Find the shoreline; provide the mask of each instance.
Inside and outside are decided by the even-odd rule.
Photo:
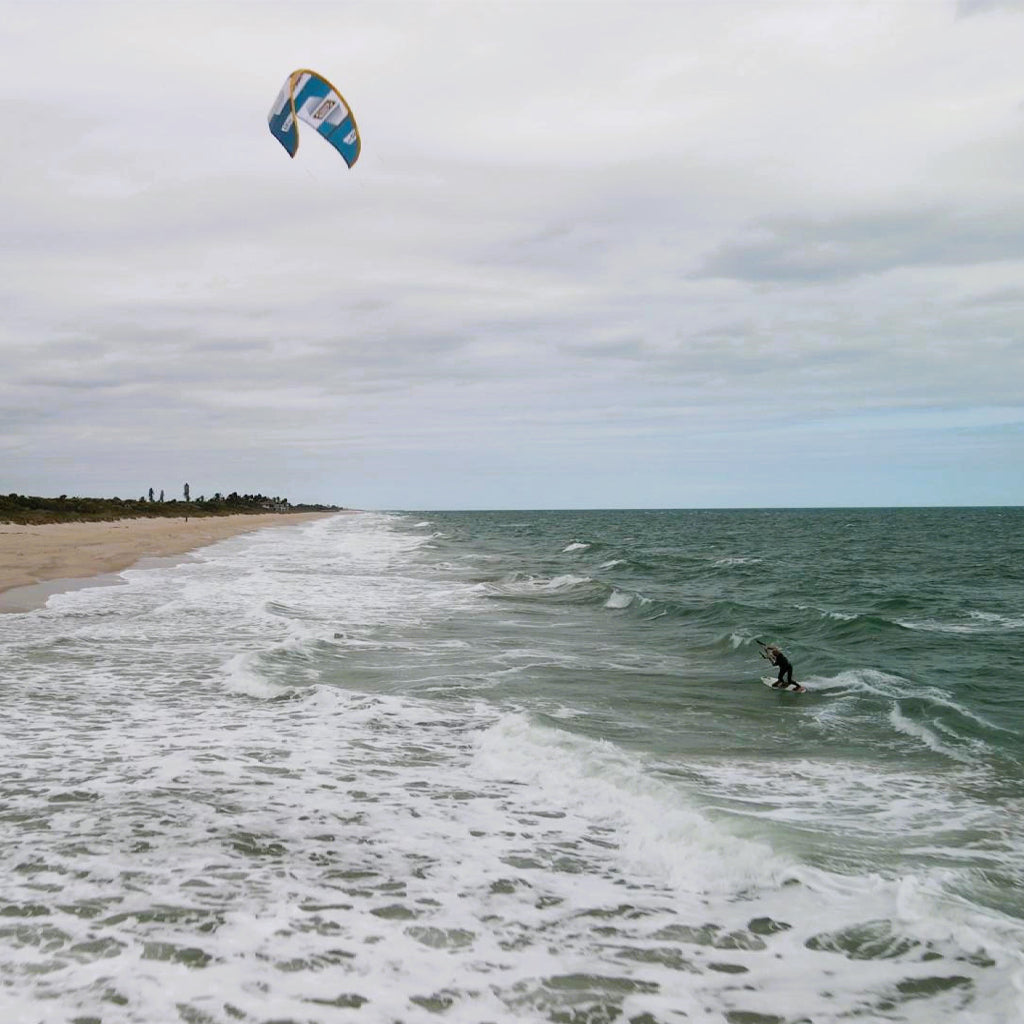
[[[0,523],[0,613],[29,611],[43,606],[52,594],[88,586],[112,585],[120,582],[116,574],[127,568],[175,564],[197,549],[234,536],[266,528],[292,525],[346,513],[340,512],[248,514],[212,517],[126,519],[100,522],[82,522],[30,525]]]

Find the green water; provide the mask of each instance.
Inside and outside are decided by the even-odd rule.
[[[923,510],[498,512],[361,514],[239,538],[206,549],[186,564],[126,572],[120,584],[55,595],[45,609],[0,618],[5,704],[0,751],[0,1017],[6,1020],[135,1022],[403,1021],[746,1022],[1018,1024],[1024,1010],[1024,658],[1024,511],[1017,509]],[[800,695],[770,690],[756,640],[779,642],[808,691]]]

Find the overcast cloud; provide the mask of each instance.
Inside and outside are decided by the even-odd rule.
[[[245,490],[376,508],[989,504],[1024,503],[1024,4],[1003,0],[872,2],[613,2],[124,3],[0,1],[0,101],[4,128],[0,166],[0,491],[118,495]],[[364,152],[352,171],[308,128],[293,161],[267,132],[266,111],[294,68],[315,67],[340,87],[360,123]]]

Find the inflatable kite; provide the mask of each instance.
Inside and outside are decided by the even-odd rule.
[[[319,74],[307,69],[298,69],[290,75],[280,91],[268,116],[268,122],[271,133],[284,147],[292,158],[296,155],[299,143],[298,120],[308,123],[339,152],[349,167],[354,165],[360,154],[361,142],[354,116],[337,89]]]

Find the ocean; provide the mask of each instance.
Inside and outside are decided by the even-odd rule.
[[[118,584],[54,594],[43,609],[0,616],[0,1020],[14,1024],[309,1024],[313,1022],[540,1022],[649,1024],[1020,1023],[1024,1006],[1024,509],[971,509],[358,513],[232,538],[177,563],[123,571]],[[779,643],[807,693],[770,690],[757,640]]]

